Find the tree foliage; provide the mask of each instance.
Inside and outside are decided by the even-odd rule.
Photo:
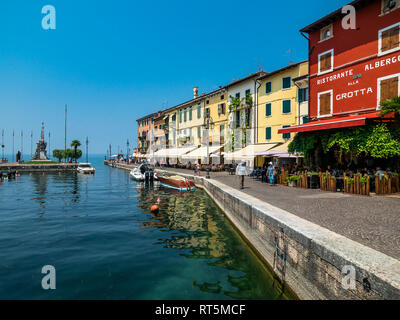
[[[294,153],[300,153],[307,155],[312,151],[320,144],[325,154],[332,150],[338,150],[340,154],[354,153],[356,155],[361,155],[370,156],[374,158],[388,158],[400,156],[400,134],[399,129],[395,126],[389,126],[382,122],[381,124],[343,129],[333,130],[329,130],[321,132],[307,132],[297,134],[289,146],[289,152]]]
[[[400,97],[395,97],[395,98],[388,100],[385,101],[381,103],[381,115],[386,115],[392,113],[400,113]]]
[[[68,150],[60,149],[56,149],[54,150],[53,151],[53,157],[58,159],[58,160],[60,163],[62,159],[66,159],[67,162],[71,162],[74,160],[76,163],[76,160],[82,157],[82,150],[78,149],[66,149]]]

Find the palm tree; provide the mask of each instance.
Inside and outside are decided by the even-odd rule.
[[[75,162],[77,162],[77,149],[80,145],[81,147],[81,144],[79,140],[73,140],[71,143],[71,147],[75,148],[74,149],[74,154]]]

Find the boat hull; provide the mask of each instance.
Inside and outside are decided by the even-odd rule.
[[[160,181],[160,185],[166,188],[172,189],[185,192],[186,191],[195,191],[196,188],[194,182],[186,179],[182,177],[174,175],[166,175],[162,176],[160,175],[156,175],[157,179]],[[172,177],[176,177],[180,178],[179,180]]]

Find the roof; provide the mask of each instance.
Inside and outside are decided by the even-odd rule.
[[[300,32],[311,33],[324,27],[344,16],[345,14],[342,13],[342,8],[340,8],[309,25],[300,30]],[[373,0],[355,0],[348,4],[354,6],[356,9],[365,5],[370,2],[373,2]]]
[[[303,63],[309,62],[307,61],[309,60],[305,60],[300,62],[291,64],[285,67],[281,68],[269,73],[267,73],[259,77],[258,80],[261,80],[273,75],[274,75],[287,70],[291,68],[295,67]]]
[[[138,122],[145,119],[151,118],[158,115],[158,113],[154,113],[147,115],[136,120]]]
[[[255,77],[258,78],[262,76],[269,74],[263,71],[258,71],[258,72],[250,74],[250,75],[240,79],[232,81],[232,82],[224,87],[224,88],[228,88],[235,85],[245,81],[251,79]]]

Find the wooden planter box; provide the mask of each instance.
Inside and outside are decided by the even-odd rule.
[[[363,176],[359,174],[355,175],[354,178],[347,177],[345,173],[344,178],[344,192],[347,193],[362,195],[366,195],[369,196],[370,194],[370,179],[368,175]],[[362,180],[365,180],[366,177],[366,181],[363,182]]]
[[[377,195],[390,194],[396,193],[400,192],[399,180],[399,176],[398,175],[394,176],[390,176],[386,175],[384,176],[376,176],[375,179],[375,191]]]

